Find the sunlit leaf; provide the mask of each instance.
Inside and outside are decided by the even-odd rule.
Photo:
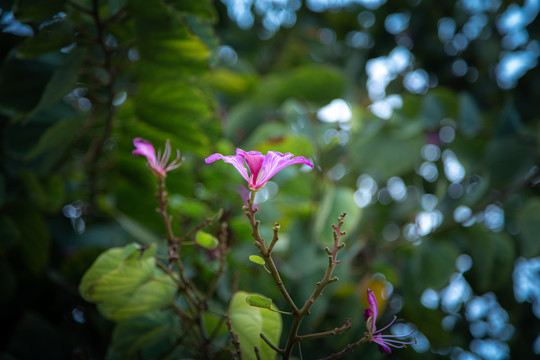
[[[98,304],[98,308],[104,316],[116,321],[134,318],[165,306],[171,302],[176,290],[175,282],[156,267],[156,260],[154,256],[157,247],[153,245],[146,249],[141,248],[135,244],[131,244],[123,248],[113,248],[100,255],[82,278],[79,288],[81,295],[87,300]]]
[[[269,298],[264,297],[257,295],[250,295],[246,297],[246,302],[251,306],[268,309],[270,309],[270,308],[272,304],[272,300]]]
[[[328,183],[325,193],[316,216],[313,229],[317,239],[322,242],[328,244],[333,242],[333,231],[332,224],[337,224],[338,218],[342,213],[347,212],[344,229],[350,232],[359,221],[361,216],[361,210],[354,201],[354,190],[344,187],[336,187]]]
[[[246,298],[251,295],[256,295],[243,292],[238,292],[232,297],[228,312],[234,332],[238,335],[244,359],[249,360],[256,360],[254,349],[255,345],[259,348],[262,360],[266,360],[275,359],[276,353],[259,337],[262,332],[274,345],[278,346],[282,327],[282,322],[280,314],[267,309],[251,306],[246,302]]]
[[[257,255],[250,255],[249,258],[250,261],[256,264],[264,266],[265,264],[265,262],[263,258]]]
[[[212,250],[216,248],[219,244],[219,240],[214,236],[210,234],[203,231],[198,231],[196,235],[195,240],[199,245],[209,250]]]

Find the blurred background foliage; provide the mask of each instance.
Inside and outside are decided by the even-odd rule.
[[[247,259],[256,252],[250,237],[251,230],[241,208],[243,179],[227,164],[204,165],[204,158],[215,152],[232,155],[237,147],[248,150],[291,152],[312,159],[316,168],[288,167],[273,178],[258,195],[262,235],[269,239],[275,220],[282,225],[275,258],[293,298],[303,304],[326,267],[324,247],[331,242],[331,224],[346,210],[347,245],[336,272],[341,281],[328,287],[301,328],[303,334],[340,327],[345,317],[353,317],[353,328],[341,337],[302,344],[303,358],[312,359],[338,350],[362,336],[366,288],[375,290],[384,309],[383,322],[396,313],[406,321],[391,328],[399,334],[416,327],[418,343],[412,349],[395,351],[390,357],[405,359],[526,359],[540,356],[540,210],[539,125],[540,73],[536,64],[540,55],[538,1],[306,0],[191,1],[135,0],[5,0],[0,2],[0,109],[2,141],[0,191],[0,315],[5,335],[0,338],[1,359],[87,359],[135,357],[156,358],[180,330],[166,311],[116,323],[108,321],[78,295],[79,280],[102,250],[131,243],[158,244],[162,252],[164,230],[156,209],[155,181],[140,159],[131,155],[133,137],[144,137],[162,148],[166,139],[186,157],[185,165],[168,176],[171,209],[180,232],[192,227],[221,209],[229,228],[229,261],[216,301],[228,304],[233,283],[238,289],[270,296],[281,310],[287,307],[264,270]],[[204,282],[216,268],[211,252],[193,246],[184,251],[189,274]],[[381,358],[374,345],[358,347],[350,358]]]

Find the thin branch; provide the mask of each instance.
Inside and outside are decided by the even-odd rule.
[[[230,317],[227,315],[225,315],[227,327],[231,335],[231,341],[233,345],[236,350],[235,354],[238,360],[243,360],[243,356],[239,341],[238,336],[233,330]]]
[[[321,360],[331,360],[338,359],[348,353],[353,352],[355,347],[369,340],[368,339],[367,337],[362,338],[356,342],[349,344],[342,350],[336,353],[330,355],[324,358],[318,359]]]
[[[272,343],[263,333],[260,333],[260,336],[263,341],[276,352],[280,354],[283,354],[283,350],[281,349],[280,349],[273,344]]]
[[[326,337],[333,336],[341,335],[342,334],[346,331],[351,329],[351,320],[350,318],[346,318],[343,326],[328,331],[310,334],[297,336],[297,337],[299,341],[308,340],[313,340]]]
[[[290,296],[279,274],[278,270],[268,249],[266,248],[264,239],[261,236],[259,232],[259,221],[255,220],[255,215],[257,210],[254,206],[255,191],[251,191],[250,198],[248,203],[248,207],[244,207],[245,212],[250,222],[252,229],[252,235],[255,240],[255,244],[258,248],[261,255],[264,259],[270,271],[270,273],[282,295],[294,314],[298,314],[298,308]]]

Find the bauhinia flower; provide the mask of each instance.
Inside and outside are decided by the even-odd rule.
[[[147,158],[150,169],[157,177],[166,177],[166,173],[179,167],[182,165],[182,161],[179,150],[177,150],[177,155],[176,159],[169,163],[169,159],[171,154],[171,148],[169,140],[167,141],[162,155],[159,149],[157,156],[153,145],[147,140],[140,138],[134,138],[133,143],[136,148],[132,153],[134,156],[141,155]]]
[[[376,322],[378,314],[378,306],[376,298],[372,290],[368,289],[367,291],[369,307],[364,310],[364,317],[366,322],[368,341],[377,343],[380,351],[386,353],[391,353],[390,347],[399,348],[403,348],[410,344],[416,343],[416,338],[412,341],[404,341],[396,340],[394,339],[407,337],[413,334],[415,330],[403,335],[382,335],[381,332],[390,327],[395,322],[396,318],[395,316],[391,322],[381,329],[377,330],[376,326]]]
[[[266,155],[256,151],[251,151],[247,152],[238,148],[235,155],[226,156],[216,153],[206,158],[205,162],[208,164],[220,159],[225,162],[233,165],[249,184],[250,190],[258,190],[264,186],[276,173],[288,166],[295,164],[305,164],[313,168],[313,164],[307,159],[301,156],[294,157],[294,155],[290,153],[283,154],[279,152],[272,151],[268,151]]]

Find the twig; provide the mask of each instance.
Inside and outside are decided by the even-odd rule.
[[[350,318],[346,318],[343,326],[328,331],[310,334],[297,336],[297,337],[299,341],[308,340],[312,340],[331,336],[335,336],[340,335],[351,328],[351,320]]]
[[[239,341],[238,336],[233,330],[230,317],[227,315],[225,315],[227,327],[231,335],[231,341],[233,345],[236,350],[235,354],[238,360],[243,360],[243,356]]]
[[[342,350],[336,353],[332,354],[327,357],[319,359],[320,360],[332,360],[337,359],[343,356],[348,353],[353,352],[355,347],[367,341],[369,339],[366,337],[362,338],[356,342],[349,344]]]

